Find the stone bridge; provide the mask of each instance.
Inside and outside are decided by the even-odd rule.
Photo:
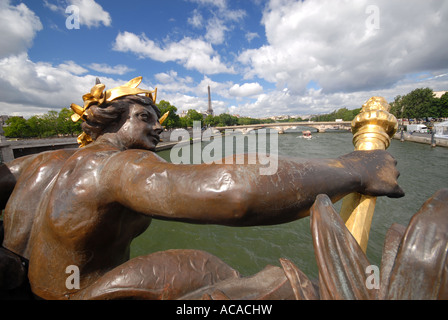
[[[337,122],[291,122],[279,123],[259,124],[238,126],[216,127],[217,130],[222,131],[229,130],[240,131],[245,134],[251,131],[261,129],[268,128],[277,130],[280,134],[284,133],[289,129],[297,129],[300,127],[309,128],[313,128],[320,132],[324,132],[328,130],[344,130],[351,131],[351,121],[339,121]]]

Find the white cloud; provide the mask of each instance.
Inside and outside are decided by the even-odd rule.
[[[211,43],[216,45],[223,44],[226,40],[226,34],[235,27],[235,23],[241,21],[246,16],[246,12],[243,10],[233,10],[229,8],[226,0],[217,1],[211,0],[189,0],[192,2],[197,3],[201,6],[207,8],[207,12],[211,16],[207,19],[201,14],[199,9],[195,9],[192,16],[188,19],[188,23],[197,28],[205,27],[206,31],[204,39]]]
[[[187,19],[189,20],[187,20],[189,24],[196,28],[201,28],[203,25],[203,16],[197,11],[199,10],[194,10],[193,14],[192,16]]]
[[[123,65],[110,66],[106,64],[91,63],[93,64],[88,65],[89,68],[98,72],[104,73],[107,74],[112,74],[123,75],[132,71],[134,71],[135,70]]]
[[[225,33],[229,30],[225,24],[221,19],[215,17],[215,18],[209,20],[207,24],[207,31],[205,37],[206,40],[213,44],[222,44],[225,40]]]
[[[194,80],[190,77],[180,77],[176,71],[171,70],[165,73],[159,73],[155,75],[155,79],[160,83],[155,84],[158,89],[158,93],[159,97],[163,97],[167,94],[178,93],[186,94],[187,93],[194,94],[195,92]],[[167,100],[166,98],[162,98],[163,100]]]
[[[30,47],[37,32],[43,29],[40,20],[25,4],[21,3],[16,6],[10,5],[10,0],[2,0],[0,3],[0,17],[1,15],[0,24],[0,58],[13,54],[17,54],[25,51]]]
[[[82,95],[88,92],[95,83],[96,76],[90,75],[79,76],[81,70],[77,68],[75,63],[70,62],[55,66],[49,63],[31,61],[26,53],[21,54],[0,59],[0,114],[11,114],[13,110],[20,110],[21,115],[27,116],[35,114],[44,110],[54,109],[58,111],[64,107],[69,108],[71,103],[82,104]],[[102,77],[101,81],[109,88],[115,87],[123,84],[123,81],[119,81],[110,78]]]
[[[189,109],[193,109],[205,112],[208,107],[208,85],[211,89],[212,104],[215,114],[220,114],[228,111],[228,104],[226,99],[232,98],[229,94],[229,90],[233,85],[233,83],[229,81],[225,82],[216,82],[206,76],[198,83],[194,81],[194,79],[188,76],[184,77],[180,76],[176,71],[171,70],[171,71],[156,74],[155,79],[159,82],[155,85],[158,89],[158,97],[162,100],[170,101],[170,103],[178,108],[178,114]]]
[[[258,33],[254,32],[247,32],[246,35],[246,40],[247,38],[248,42],[251,42],[253,39],[258,38],[260,37]]]
[[[110,26],[112,21],[110,14],[103,9],[102,6],[97,3],[93,0],[70,0],[71,4],[79,7],[80,21],[81,25],[85,25],[90,28],[93,27],[98,27],[102,24],[105,26]]]
[[[59,68],[59,69],[68,71],[68,72],[76,75],[80,75],[88,72],[88,70],[80,66],[73,61],[67,61],[57,67]]]
[[[111,26],[112,20],[110,14],[104,10],[102,6],[93,0],[58,0],[57,3],[53,3],[48,0],[44,0],[44,5],[54,12],[59,12],[67,17],[66,8],[71,5],[76,6],[79,10],[79,20],[81,26],[87,26],[88,28],[104,26]]]
[[[207,86],[211,86],[213,108],[216,114],[228,111],[254,117],[283,114],[298,115],[314,114],[333,111],[342,107],[357,108],[373,95],[383,96],[391,102],[397,94],[405,95],[416,88],[429,87],[437,91],[448,90],[448,50],[445,33],[448,28],[448,2],[443,0],[396,0],[392,1],[378,0],[305,0],[270,0],[266,5],[262,21],[268,41],[261,47],[241,52],[238,57],[239,66],[219,54],[232,51],[235,56],[239,49],[231,49],[230,33],[245,16],[246,12],[230,8],[231,1],[189,0],[198,4],[198,8],[192,12],[188,22],[199,34],[176,41],[157,42],[148,36],[123,31],[116,36],[113,49],[162,62],[174,62],[190,70],[198,71],[203,74],[202,80],[196,80],[180,71],[166,69],[154,76],[159,91],[158,100],[167,100],[181,110],[195,109],[205,111],[207,107]],[[64,57],[56,63],[32,62],[26,53],[42,26],[40,20],[25,4],[11,5],[11,1],[0,0],[1,27],[0,42],[0,114],[19,113],[25,115],[69,106],[73,102],[81,104],[83,95],[93,86],[95,79],[86,68],[112,75],[122,75],[133,70],[124,65],[88,63],[81,65]],[[65,16],[66,5],[74,4],[80,6],[81,26],[111,26],[111,16],[93,0],[47,0],[43,4]],[[378,30],[366,28],[366,9],[370,4],[378,7],[381,20]],[[242,34],[249,42],[263,33],[247,32],[241,22]],[[212,75],[227,73],[235,74],[241,66],[244,72],[230,80]],[[108,88],[123,84],[121,80],[101,77]],[[273,83],[272,87],[260,79]]]
[[[390,104],[397,95],[404,95],[417,88],[431,88],[435,91],[445,91],[448,86],[448,76],[437,77],[437,75],[417,82],[413,79],[406,79],[398,81],[397,84],[389,88],[374,90],[367,89],[349,93],[341,92],[325,93],[321,90],[310,89],[299,95],[292,93],[288,90],[274,90],[259,95],[256,101],[241,104],[233,108],[234,112],[243,115],[258,117],[281,115],[313,115],[332,112],[343,107],[350,109],[360,108],[370,97],[377,96],[383,96]]]
[[[200,5],[216,7],[221,9],[225,9],[227,6],[227,0],[190,0],[191,2],[200,4]]]
[[[194,39],[187,37],[178,42],[171,42],[161,46],[149,39],[143,34],[139,36],[133,33],[127,32],[122,32],[117,35],[113,48],[117,51],[134,53],[143,58],[150,58],[154,60],[163,62],[174,61],[181,64],[186,68],[190,70],[196,70],[205,74],[234,73],[233,68],[229,68],[222,62],[220,57],[214,50],[210,44],[200,39]]]
[[[448,65],[448,48],[445,44],[448,27],[448,2],[440,0],[425,1],[413,0],[378,1],[311,0],[303,1],[281,0],[271,0],[264,13],[262,21],[265,27],[268,44],[256,49],[244,51],[239,57],[239,61],[247,66],[246,78],[259,77],[276,84],[279,89],[287,85],[294,94],[303,94],[308,84],[313,81],[323,88],[323,92],[354,92],[369,89],[388,88],[409,74],[434,70]],[[366,14],[366,8],[373,3],[379,10],[380,23],[378,31],[365,26],[370,14]]]
[[[240,97],[246,97],[261,94],[263,91],[263,87],[258,83],[246,83],[241,86],[237,84],[236,84],[230,88],[229,92],[231,96]]]
[[[44,6],[50,9],[51,11],[56,12],[61,11],[61,8],[57,5],[48,1],[49,0],[44,0],[43,3],[44,1]]]

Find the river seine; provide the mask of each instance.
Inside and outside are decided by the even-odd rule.
[[[209,225],[194,225],[182,223],[154,220],[146,232],[134,240],[131,249],[131,257],[169,249],[197,249],[206,251],[215,255],[237,270],[244,276],[255,274],[268,265],[280,266],[279,258],[287,258],[311,278],[317,278],[317,266],[315,260],[310,229],[310,221],[308,217],[294,222],[282,225],[244,228],[237,228]],[[381,257],[385,234],[393,223],[408,225],[410,219],[419,209],[425,201],[439,189],[448,188],[448,148],[433,148],[429,145],[393,140],[388,150],[397,160],[400,173],[399,183],[407,195],[400,199],[378,198],[367,251],[367,257],[371,263],[380,266]],[[334,158],[353,151],[352,134],[344,132],[335,132],[331,133],[314,133],[311,140],[302,139],[301,133],[290,133],[279,135],[278,148],[279,154],[304,158]],[[157,153],[169,162],[170,150]],[[334,205],[339,212],[341,201]]]

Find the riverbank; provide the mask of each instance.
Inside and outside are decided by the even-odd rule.
[[[429,134],[421,134],[415,133],[411,134],[407,132],[398,132],[392,137],[396,140],[419,143],[424,144],[432,145],[433,144],[431,135]],[[448,139],[435,138],[435,143],[434,147],[448,147]]]

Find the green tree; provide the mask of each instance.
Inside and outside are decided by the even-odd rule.
[[[218,125],[219,121],[219,117],[211,115],[208,115],[204,120],[204,124],[208,126],[214,127]]]
[[[41,117],[42,121],[43,135],[44,137],[48,137],[55,136],[59,134],[58,117],[58,112],[52,110],[50,111],[49,111]]]
[[[162,100],[157,104],[162,116],[163,115],[169,111],[169,113],[168,117],[163,124],[164,127],[169,128],[177,128],[181,126],[181,122],[180,118],[177,114],[177,108],[169,103],[168,101]]]
[[[313,121],[322,122],[329,121],[327,122],[334,121],[337,119],[341,119],[345,121],[351,121],[358,115],[361,110],[361,108],[350,110],[344,107],[334,111],[332,113],[315,116],[310,119]]]
[[[437,118],[448,118],[448,93],[447,91],[440,99],[436,99],[438,100],[437,107]]]
[[[44,129],[42,126],[42,120],[40,116],[36,115],[31,117],[27,120],[27,123],[29,127],[30,133],[31,133],[30,136],[35,137],[42,138],[44,133]]]
[[[403,118],[403,113],[404,109],[403,102],[403,97],[400,95],[398,95],[398,97],[397,95],[392,103],[390,103],[391,108],[390,111],[391,115],[392,114],[397,118]]]
[[[71,120],[71,117],[74,112],[70,109],[66,108],[63,108],[59,113],[57,119],[57,124],[56,126],[60,134],[69,135],[73,136],[75,133],[78,134],[82,131],[81,126],[81,122],[76,122],[76,123]]]
[[[238,118],[237,124],[240,125],[249,125],[258,124],[262,122],[258,119],[254,119],[249,117],[240,117],[242,118]]]
[[[191,109],[187,111],[187,115],[185,117],[181,118],[181,121],[182,127],[192,127],[194,121],[203,121],[203,115],[195,110],[193,109]]]
[[[4,127],[4,131],[5,137],[12,138],[25,138],[30,136],[30,129],[28,123],[27,125],[27,120],[22,117],[21,117],[13,116],[15,117],[10,117],[6,122],[6,126]]]
[[[220,115],[219,116],[219,121],[218,126],[233,126],[237,124],[238,122],[238,118],[234,116],[229,115],[229,114],[224,113]]]
[[[404,96],[402,100],[403,110],[402,116],[405,118],[418,118],[433,117],[437,117],[437,112],[436,103],[434,95],[433,90],[429,88],[420,88],[414,90],[408,94]]]

